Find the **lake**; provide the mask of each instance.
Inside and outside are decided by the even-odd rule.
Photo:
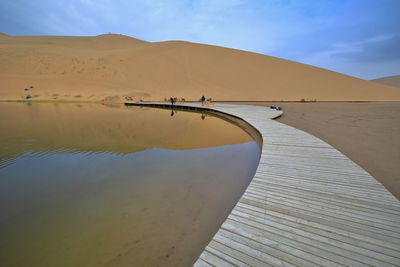
[[[211,114],[116,105],[62,103],[0,103],[0,256],[1,266],[189,266],[194,262],[228,215],[250,182],[257,168],[260,154],[259,144],[246,131],[227,120]]]

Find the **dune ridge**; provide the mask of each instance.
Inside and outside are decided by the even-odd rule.
[[[376,79],[370,80],[372,81],[381,84],[396,87],[400,88],[400,75],[395,75],[393,76],[389,76]]]
[[[184,98],[188,100],[196,100],[203,94],[216,100],[255,100],[294,101],[314,99],[325,101],[377,101],[400,100],[400,91],[388,86],[378,84],[319,68],[295,62],[250,52],[208,45],[199,44],[182,41],[148,42],[123,35],[105,34],[92,37],[72,36],[14,36],[0,35],[0,100],[18,100],[30,95],[32,99],[63,100],[123,101],[127,97],[131,97],[135,100],[158,101],[171,96]],[[29,91],[23,91],[27,86]]]

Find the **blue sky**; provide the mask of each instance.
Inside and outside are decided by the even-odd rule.
[[[0,31],[12,35],[96,35],[110,32],[123,34],[149,41],[180,40],[217,45],[251,51],[305,63],[366,79],[400,74],[400,0],[201,0],[197,1],[181,0],[151,1],[125,0],[0,0]]]

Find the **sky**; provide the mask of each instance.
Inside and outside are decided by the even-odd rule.
[[[400,0],[197,0],[79,0],[0,0],[0,31],[10,35],[77,35],[88,36],[109,33],[118,33],[149,41],[181,40],[227,47],[255,52],[291,60],[324,68],[365,79],[370,79],[393,75],[400,75]]]

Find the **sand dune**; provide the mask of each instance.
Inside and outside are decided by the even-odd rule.
[[[108,34],[92,37],[75,37],[47,36],[15,37],[2,34],[0,38],[0,100],[21,99],[29,93],[34,99],[110,100],[114,101],[123,100],[125,96],[131,96],[136,100],[140,99],[157,101],[170,96],[183,97],[189,100],[196,100],[203,94],[216,100],[298,100],[303,99],[330,100],[400,100],[400,91],[393,88],[303,64],[259,54],[219,47],[179,41],[172,41],[151,43],[121,35]],[[28,91],[22,89],[30,86],[34,87]]]
[[[400,75],[394,75],[396,76],[392,76],[384,77],[372,80],[371,81],[385,85],[396,87],[399,87],[400,89]]]

